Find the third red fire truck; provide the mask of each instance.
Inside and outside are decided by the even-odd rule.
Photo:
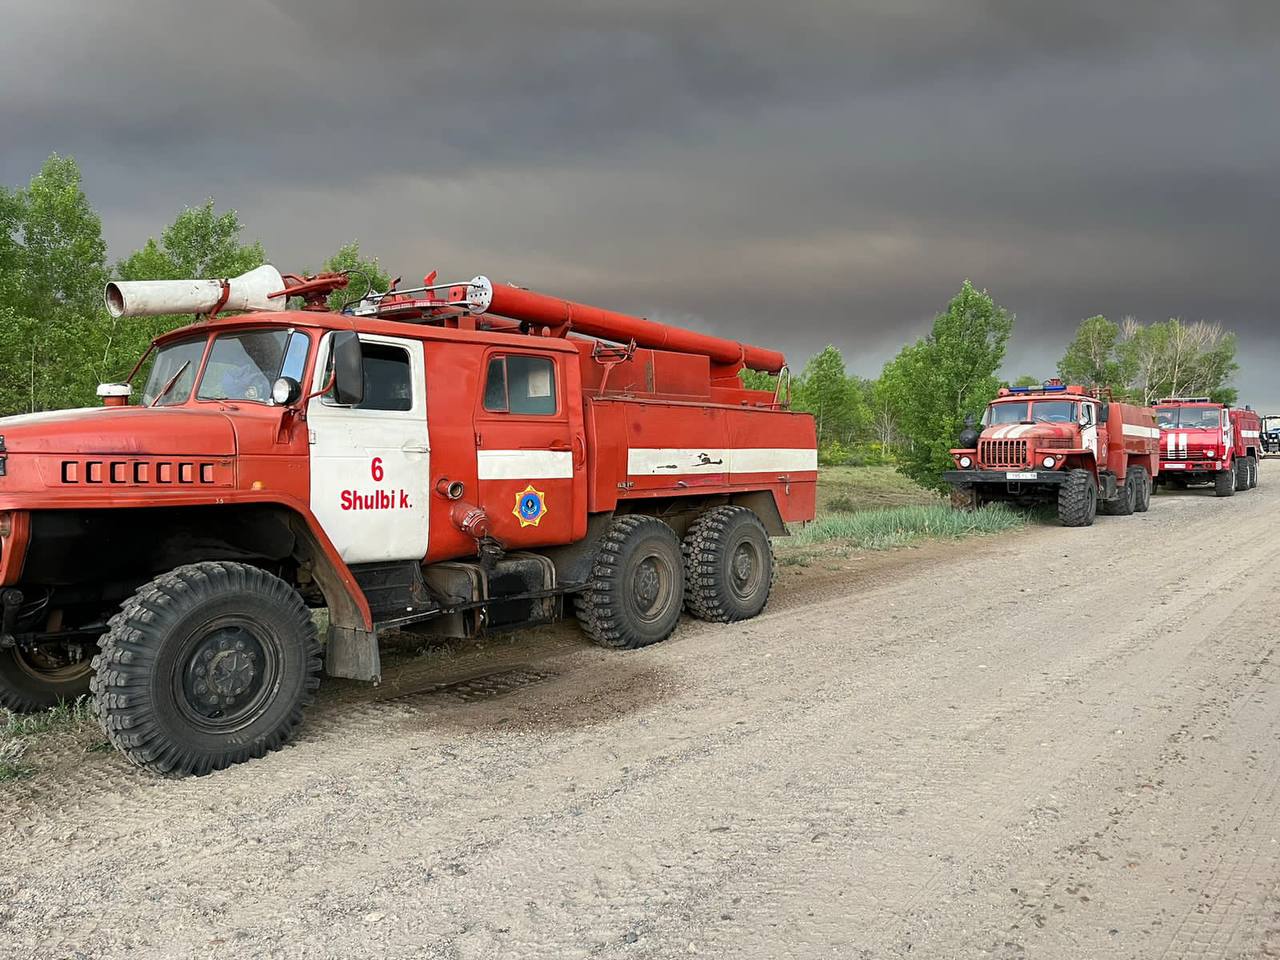
[[[1213,483],[1216,495],[1223,498],[1254,487],[1258,481],[1258,462],[1262,454],[1260,417],[1250,408],[1239,409],[1213,402],[1207,397],[1172,397],[1157,401],[1153,408],[1160,428],[1160,483],[1182,488],[1194,483]]]

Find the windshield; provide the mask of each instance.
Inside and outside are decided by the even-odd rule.
[[[1220,425],[1220,407],[1206,406],[1195,406],[1193,407],[1156,407],[1155,412],[1159,427],[1163,429],[1177,428],[1190,429],[1217,429]]]
[[[304,333],[282,329],[242,331],[221,334],[214,341],[197,395],[198,399],[237,400],[268,402],[271,397],[272,384],[283,375],[301,381],[307,355],[308,339]]]
[[[142,396],[142,406],[181,404],[187,400],[190,395],[205,347],[206,337],[202,336],[166,345],[159,349],[152,365]],[[163,390],[165,394],[156,402]]]
[[[1030,422],[1055,422],[1068,423],[1076,421],[1076,403],[1072,401],[1056,400],[1040,400],[1031,402],[1006,402],[993,404],[989,407],[983,421],[985,426]]]

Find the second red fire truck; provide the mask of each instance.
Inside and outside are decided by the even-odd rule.
[[[1104,399],[1084,387],[1050,379],[1040,387],[1003,387],[984,413],[981,431],[970,427],[961,435],[961,447],[950,451],[957,468],[943,474],[953,488],[953,504],[972,508],[988,502],[1056,503],[1061,524],[1074,527],[1091,525],[1097,513],[1127,515],[1148,510],[1158,462],[1156,448],[1159,433],[1150,409]]]

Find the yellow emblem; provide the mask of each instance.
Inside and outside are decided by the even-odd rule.
[[[538,526],[546,512],[545,493],[536,489],[530,483],[526,488],[516,494],[515,503],[512,513],[519,521],[521,528],[529,526]]]

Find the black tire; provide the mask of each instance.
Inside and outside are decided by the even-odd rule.
[[[1144,513],[1149,510],[1153,487],[1153,480],[1147,472],[1140,467],[1130,468],[1130,473],[1137,471],[1139,482],[1134,510],[1139,513]]]
[[[685,578],[684,604],[690,614],[702,620],[723,623],[749,619],[758,615],[767,604],[773,581],[775,568],[771,542],[763,524],[754,512],[742,506],[720,506],[707,511],[697,518],[690,527],[682,544]]]
[[[964,512],[970,512],[980,509],[985,505],[986,501],[982,493],[971,485],[961,485],[952,487],[950,495],[950,502],[953,509]]]
[[[1077,468],[1068,471],[1064,482],[1060,485],[1058,493],[1058,515],[1063,526],[1072,527],[1088,526],[1093,523],[1097,512],[1097,491],[1093,476],[1089,471]]]
[[[1258,484],[1258,461],[1256,457],[1251,455],[1247,457],[1248,473],[1248,489],[1256,488]]]
[[[1230,497],[1234,495],[1236,488],[1235,471],[1232,469],[1224,469],[1216,472],[1214,476],[1214,483],[1215,495],[1218,497]]]
[[[601,646],[617,649],[635,649],[666,640],[675,629],[683,606],[684,590],[684,571],[680,542],[671,528],[657,518],[641,515],[625,515],[614,519],[597,552],[589,585],[575,597],[575,612],[582,629],[591,640]]]
[[[1249,489],[1249,471],[1248,462],[1246,457],[1237,457],[1234,462],[1234,481],[1236,491],[1241,492]]]
[[[52,708],[62,702],[71,702],[88,694],[92,669],[88,651],[79,661],[70,656],[52,656],[20,650],[16,647],[0,651],[0,706],[16,713],[29,713]]]
[[[182,566],[142,586],[110,621],[108,633],[101,637],[92,685],[100,723],[109,740],[135,764],[164,775],[201,775],[262,756],[289,740],[320,683],[321,661],[315,626],[298,593],[284,581],[257,568],[234,562],[206,562]]]
[[[1143,485],[1142,481],[1134,476],[1135,472],[1142,473],[1140,468],[1130,467],[1126,473],[1124,484],[1117,491],[1117,495],[1114,499],[1107,501],[1100,501],[1098,505],[1098,512],[1110,516],[1128,516],[1133,514],[1136,509],[1139,486]]]

